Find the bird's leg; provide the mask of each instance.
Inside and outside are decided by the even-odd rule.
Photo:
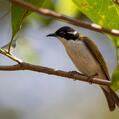
[[[87,77],[87,79],[90,85],[91,84],[93,83],[93,78],[99,74],[97,73],[93,74],[95,75],[90,75],[90,76],[86,74],[81,73],[76,71],[69,71],[68,73],[71,75],[75,75],[75,74],[77,75],[81,75]]]
[[[76,75],[74,74],[82,76],[86,76],[86,75],[76,71],[69,71],[69,73],[68,71],[69,75]],[[76,79],[73,80],[76,81]]]
[[[92,84],[93,82],[93,78],[99,74],[97,73],[96,73],[93,75],[87,76],[87,78],[89,82],[89,84]]]
[[[73,75],[75,74],[79,75],[86,76],[85,74],[77,72],[78,71],[69,71],[68,73],[72,74]]]

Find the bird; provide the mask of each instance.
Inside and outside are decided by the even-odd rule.
[[[84,75],[89,77],[93,77],[105,80],[110,80],[111,78],[108,71],[107,65],[103,57],[103,56],[97,46],[96,43],[86,36],[84,36],[77,31],[72,28],[68,26],[64,26],[60,28],[53,33],[48,34],[47,37],[56,37],[63,45],[68,55],[72,61],[73,63],[80,72]],[[115,110],[117,105],[119,108],[119,99],[118,95],[114,92],[112,88],[109,86],[100,85],[101,88],[106,98],[109,109],[111,111]]]

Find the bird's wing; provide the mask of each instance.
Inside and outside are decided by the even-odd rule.
[[[80,39],[83,40],[86,45],[92,54],[99,63],[102,69],[108,80],[110,80],[110,76],[109,75],[107,66],[105,61],[101,53],[95,43],[87,37],[83,36],[82,35]]]

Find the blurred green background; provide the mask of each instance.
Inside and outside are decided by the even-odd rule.
[[[113,112],[109,112],[104,95],[100,89],[97,85],[89,85],[88,83],[76,81],[72,81],[65,78],[54,76],[50,76],[46,74],[32,72],[30,71],[19,71],[9,72],[1,71],[0,74],[0,119],[54,119],[93,119],[119,119],[119,107]],[[74,66],[69,58],[66,53],[62,44],[55,38],[47,38],[46,35],[57,30],[59,28],[65,25],[68,25],[78,30],[82,34],[87,36],[94,40],[100,49],[105,58],[106,62],[107,62],[110,74],[111,76],[116,66],[117,61],[116,54],[116,49],[113,42],[109,38],[102,34],[77,27],[58,21],[52,19],[47,17],[39,16],[34,13],[24,19],[23,25],[17,36],[17,45],[14,52],[16,56],[24,61],[35,64],[54,68],[68,71],[77,70]],[[83,20],[87,22],[91,22],[84,14],[79,11],[78,7],[74,4],[72,0],[42,0],[37,4],[45,8],[48,8],[67,15]],[[9,1],[0,0],[0,37],[1,35],[0,45],[1,47],[9,42],[12,35],[11,19],[10,6]],[[15,63],[1,55],[0,56],[0,64],[3,65],[13,64]],[[16,21],[20,20],[20,16],[15,16],[13,15],[12,19],[16,20],[13,25],[15,25],[13,32],[17,32],[19,26]],[[22,13],[26,13],[26,11],[22,11]],[[11,10],[17,9],[16,7]],[[119,85],[116,82],[115,85]]]

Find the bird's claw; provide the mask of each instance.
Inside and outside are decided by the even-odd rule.
[[[71,71],[67,72],[72,76],[74,75],[78,75],[87,76],[83,74],[76,71]],[[74,80],[76,80],[75,78]]]
[[[75,74],[85,76],[85,75],[76,71],[69,71],[70,74],[74,75]]]
[[[96,74],[89,76],[87,76],[87,81],[88,79],[89,84],[92,84],[94,79],[93,78],[98,75],[97,72]]]

